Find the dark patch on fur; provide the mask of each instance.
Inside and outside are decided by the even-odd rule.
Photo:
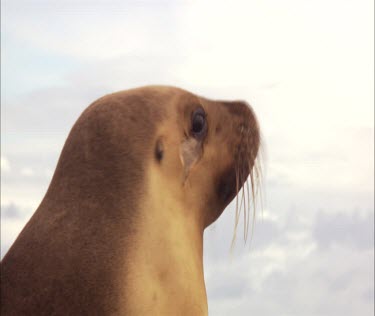
[[[155,147],[155,156],[156,160],[160,163],[163,158],[164,150],[163,143],[161,139],[158,139],[158,140]]]

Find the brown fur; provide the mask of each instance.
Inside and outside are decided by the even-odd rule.
[[[74,126],[66,142],[49,188],[41,204],[4,258],[1,265],[1,315],[118,315],[164,314],[175,311],[188,315],[207,314],[207,309],[203,276],[203,230],[220,216],[224,209],[237,193],[236,182],[241,187],[253,166],[259,145],[259,130],[252,111],[242,102],[217,102],[198,97],[181,89],[165,87],[146,87],[108,95],[98,100],[86,109]],[[183,164],[188,155],[181,148],[189,139],[191,113],[198,104],[206,110],[209,129],[207,137],[202,142],[200,155],[184,169]],[[182,220],[171,225],[184,225],[173,233],[173,226],[160,227],[175,215]],[[170,213],[164,205],[165,201],[172,201],[177,213]],[[176,236],[183,244],[178,247],[171,243]],[[241,135],[243,128],[249,131],[244,141]],[[184,280],[192,280],[188,287],[183,285]],[[169,304],[163,302],[171,296]],[[239,171],[242,178],[235,177]],[[185,264],[187,269],[180,269]]]

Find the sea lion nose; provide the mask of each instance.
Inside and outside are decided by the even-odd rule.
[[[259,127],[254,111],[248,103],[241,101],[235,101],[231,102],[223,102],[223,104],[227,109],[231,117],[233,123],[232,127],[233,126],[236,132],[236,136],[240,142],[241,146],[249,147],[248,146],[254,147],[257,151],[260,140],[260,136]]]
[[[233,135],[232,144],[236,144],[233,151],[235,163],[238,169],[243,176],[247,176],[249,173],[253,165],[257,155],[260,144],[260,137],[259,126],[254,112],[250,105],[242,101],[235,101],[231,102],[224,102],[224,105],[227,109],[230,115],[235,133]]]

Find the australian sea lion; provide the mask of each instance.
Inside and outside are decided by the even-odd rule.
[[[216,220],[252,172],[260,141],[258,124],[250,107],[242,102],[212,101],[177,88],[155,86],[130,90],[104,96],[86,109],[73,127],[63,149],[52,180],[44,199],[3,260],[1,267],[1,315],[207,315],[207,303],[203,271],[203,230]]]

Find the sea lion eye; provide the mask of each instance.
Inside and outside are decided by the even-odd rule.
[[[204,112],[203,108],[199,107],[199,108],[195,110],[192,114],[191,131],[192,135],[197,138],[201,138],[204,137],[207,129],[206,117],[206,113]]]

